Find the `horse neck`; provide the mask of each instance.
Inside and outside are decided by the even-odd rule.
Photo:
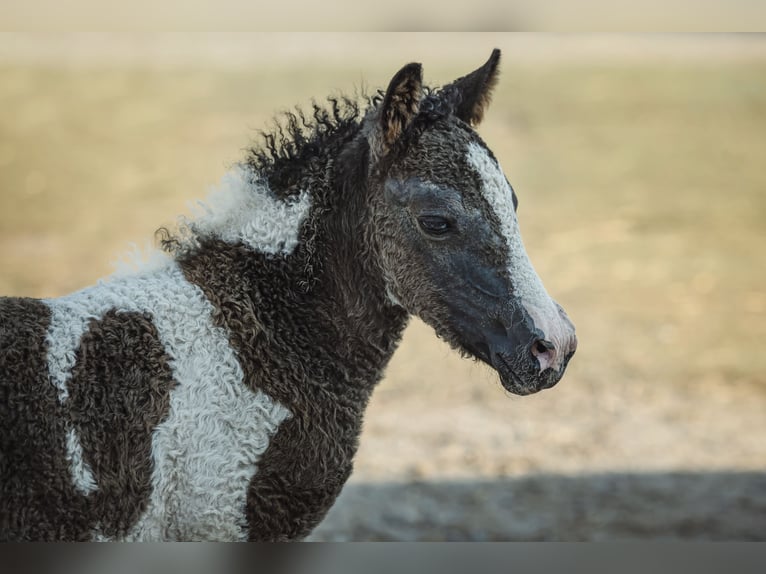
[[[276,354],[294,356],[294,363],[344,373],[343,378],[369,390],[379,379],[398,343],[407,320],[407,313],[389,301],[383,276],[370,245],[364,178],[346,174],[339,179],[337,157],[328,161],[323,180],[315,180],[299,193],[287,195],[279,190],[270,190],[246,173],[233,174],[236,181],[247,183],[223,211],[212,210],[206,217],[191,223],[190,227],[199,237],[198,245],[177,259],[187,279],[198,285],[219,308],[220,321],[235,337],[247,337],[261,330]]]
[[[318,209],[313,212],[314,219],[308,227],[315,234],[314,241],[301,246],[303,252],[312,252],[312,259],[321,261],[315,274],[317,302],[319,307],[331,309],[334,324],[341,330],[344,345],[348,345],[348,352],[358,356],[367,355],[371,362],[376,355],[386,363],[397,346],[409,314],[391,300],[372,236],[372,226],[366,168],[368,148],[357,140],[346,147],[339,157],[333,159],[328,178],[315,195]]]

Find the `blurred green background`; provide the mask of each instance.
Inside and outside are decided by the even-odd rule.
[[[501,162],[520,199],[519,217],[528,251],[549,292],[566,308],[577,327],[580,347],[563,381],[554,389],[526,399],[507,396],[490,370],[457,357],[415,320],[370,406],[353,482],[317,536],[332,539],[363,538],[467,539],[640,537],[765,538],[766,528],[766,259],[766,38],[759,36],[615,36],[470,34],[264,35],[5,35],[0,35],[0,294],[52,297],[80,288],[111,272],[111,263],[134,242],[143,247],[158,226],[172,223],[191,201],[202,199],[275,113],[335,93],[383,87],[404,62],[422,61],[427,83],[444,84],[482,64],[494,46],[504,50],[501,80],[480,131]],[[520,499],[503,502],[505,494],[535,476],[573,477],[578,485],[565,500],[538,493],[529,515],[519,515]],[[419,482],[435,485],[436,508],[451,508],[454,514],[417,510],[418,497],[390,511],[387,501]],[[455,485],[470,493],[485,492],[494,515],[474,514],[484,503],[454,495]],[[577,497],[591,501],[577,523],[564,529]],[[650,484],[624,491],[625,477],[651,477]],[[698,494],[670,518],[669,508],[691,490]],[[624,503],[626,497],[636,497],[626,511],[603,515]],[[366,518],[358,514],[362,492]]]

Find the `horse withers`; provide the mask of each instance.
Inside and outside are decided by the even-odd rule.
[[[481,68],[437,90],[423,86],[421,65],[409,64],[363,106],[346,98],[330,98],[327,106],[291,114],[231,171],[201,213],[159,233],[161,249],[136,271],[119,273],[79,292],[55,299],[0,298],[0,540],[290,540],[303,538],[322,519],[349,477],[367,402],[397,346],[410,315],[418,315],[455,348],[494,367],[507,390],[525,396],[559,381],[577,345],[572,323],[546,291],[525,254],[516,217],[517,198],[493,154],[474,130],[483,116],[496,80],[500,53],[496,50]]]

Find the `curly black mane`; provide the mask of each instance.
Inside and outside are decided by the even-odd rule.
[[[247,149],[244,163],[252,172],[254,179],[267,181],[270,192],[280,198],[288,198],[307,190],[329,189],[328,167],[337,160],[346,144],[358,134],[364,117],[384,101],[385,92],[378,90],[371,96],[361,94],[355,99],[343,95],[328,97],[325,106],[313,101],[309,110],[305,111],[299,107],[275,117],[271,131],[259,131],[260,141]],[[432,123],[451,114],[459,101],[459,95],[448,87],[438,90],[424,86],[419,112],[390,155],[406,153],[406,148]],[[192,248],[196,242],[187,240],[194,235],[187,222],[182,222],[174,233],[164,226],[158,229],[155,236],[164,251],[178,256]],[[358,177],[359,164],[351,167],[351,173]]]
[[[297,193],[324,168],[326,159],[336,156],[347,142],[356,135],[362,119],[369,109],[376,108],[383,100],[385,93],[379,90],[372,96],[362,96],[357,100],[344,96],[328,97],[326,107],[313,102],[308,113],[297,106],[293,112],[286,112],[275,119],[272,132],[260,131],[260,143],[249,148],[245,162],[257,175],[267,180],[272,191],[279,196],[286,197]],[[434,121],[452,113],[459,100],[459,95],[450,89],[436,90],[424,87],[424,96],[421,101],[419,113],[409,135],[414,136]],[[359,99],[367,102],[363,110],[360,105]]]
[[[265,178],[272,192],[281,197],[294,195],[323,169],[327,159],[337,154],[347,142],[356,134],[364,113],[358,101],[345,96],[328,97],[326,107],[313,101],[309,113],[297,107],[293,112],[286,112],[274,120],[272,132],[260,132],[260,143],[248,149],[245,162],[257,176]],[[373,103],[374,98],[367,98],[368,103]]]

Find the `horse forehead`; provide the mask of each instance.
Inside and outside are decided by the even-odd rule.
[[[513,193],[502,169],[487,148],[475,142],[470,142],[466,148],[466,162],[476,173],[480,182],[480,194],[483,200],[484,206],[490,218],[496,220],[506,236],[515,233],[517,225],[515,210],[513,200]]]
[[[425,171],[441,177],[448,177],[454,179],[458,173],[455,168],[464,163],[464,156],[467,145],[477,137],[474,131],[459,124],[456,120],[448,118],[436,122],[428,128],[423,130],[415,139],[413,145],[409,146],[403,163],[406,169],[416,172]]]

